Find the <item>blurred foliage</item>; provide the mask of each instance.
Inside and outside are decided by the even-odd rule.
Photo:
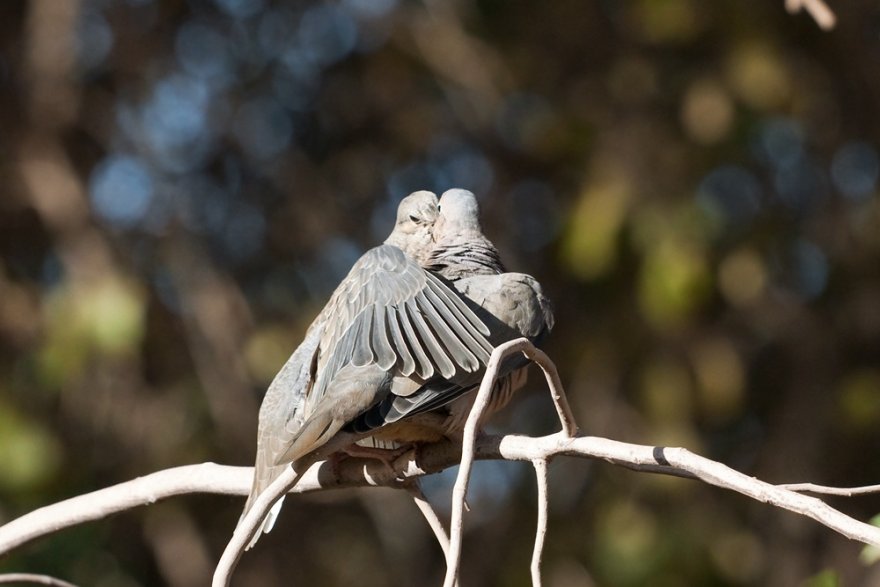
[[[260,396],[352,261],[388,234],[398,199],[414,189],[472,188],[482,199],[485,228],[512,269],[536,274],[555,302],[558,320],[547,351],[556,360],[584,431],[627,441],[683,445],[769,481],[859,485],[880,480],[880,115],[880,10],[868,0],[835,3],[839,28],[823,34],[806,15],[788,16],[781,0],[654,0],[553,2],[349,0],[314,2],[265,0],[31,0],[0,3],[0,414],[0,523],[50,502],[170,466],[204,460],[250,465]],[[551,519],[545,567],[547,585],[868,585],[880,583],[875,555],[811,522],[691,482],[634,474],[598,464],[560,460],[551,467]],[[367,490],[290,500],[276,530],[245,556],[236,579],[241,585],[437,585],[444,563],[424,523],[403,494]],[[240,499],[191,495],[39,540],[0,562],[0,570],[50,572],[83,585],[204,585],[240,512]],[[464,585],[525,585],[534,527],[534,481],[525,465],[486,462],[476,470],[465,548]],[[538,378],[494,424],[495,429],[540,434],[553,430],[553,412]],[[878,514],[880,498],[830,499],[862,520]],[[426,491],[441,511],[449,501],[450,472],[425,480]]]

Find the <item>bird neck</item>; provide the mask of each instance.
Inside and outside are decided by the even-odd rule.
[[[453,281],[461,278],[475,275],[500,274],[506,271],[495,246],[479,232],[455,235],[448,235],[436,244],[426,265],[427,268]]]
[[[384,242],[384,244],[394,246],[400,249],[408,256],[423,265],[428,258],[432,249],[430,233],[426,232],[424,234],[416,233],[406,233],[399,231],[393,231]]]

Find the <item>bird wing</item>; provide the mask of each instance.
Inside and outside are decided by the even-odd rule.
[[[540,284],[529,275],[518,273],[506,273],[498,275],[478,275],[458,280],[453,285],[477,315],[490,329],[489,340],[494,346],[519,337],[525,337],[538,344],[554,326],[554,320],[549,300],[544,295]],[[484,371],[482,367],[478,372],[456,374],[453,378],[434,377],[416,390],[407,394],[389,394],[353,421],[349,427],[353,432],[364,433],[388,424],[441,407],[478,387],[481,383]],[[506,404],[512,391],[508,391],[522,386],[525,377],[520,376],[516,385],[504,381],[508,375],[526,366],[529,362],[520,354],[516,354],[504,361],[499,370],[499,389],[503,392],[492,392],[499,396],[498,405]]]
[[[372,249],[362,256],[333,294],[326,309],[329,317],[320,343],[316,366],[315,386],[308,399],[311,406],[321,401],[337,373],[345,366],[364,367],[375,365],[396,376],[413,377],[425,382],[437,376],[449,379],[460,373],[471,373],[481,370],[494,347],[487,339],[491,331],[444,278],[423,269],[395,246],[382,245]]]
[[[310,452],[325,442],[344,424],[342,412],[363,404],[363,410],[389,394],[410,395],[427,380],[456,378],[482,370],[493,348],[488,339],[490,329],[445,280],[423,269],[394,245],[380,245],[363,254],[337,288],[317,320],[320,340],[312,357],[302,408],[285,412],[287,421],[273,420],[271,428],[261,435],[268,464],[280,465],[294,455]],[[388,375],[387,385],[376,379],[376,373]],[[414,379],[418,385],[404,384],[405,379]]]
[[[277,461],[286,449],[283,439],[284,434],[278,432],[284,430],[289,422],[301,422],[304,417],[304,404],[307,392],[312,383],[312,366],[318,347],[326,318],[323,313],[317,317],[308,330],[302,342],[277,374],[266,393],[259,414],[259,425],[253,484],[242,514],[242,519],[251,508],[254,501],[271,482],[283,471],[284,467],[277,465]],[[281,504],[280,499],[262,524],[262,532],[268,532],[273,525]],[[258,532],[250,544],[250,549],[262,533]]]

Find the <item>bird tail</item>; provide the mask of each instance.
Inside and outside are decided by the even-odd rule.
[[[278,467],[257,467],[252,488],[238,522],[236,531],[245,517],[252,508],[256,500],[261,494],[283,470],[284,466]],[[247,546],[246,550],[252,549],[264,532],[267,533],[273,528],[281,509],[284,498],[283,496],[275,502],[258,528],[258,530]]]
[[[244,550],[249,550],[255,546],[262,534],[270,532],[274,526],[280,513],[281,508],[284,500],[284,495],[275,502],[275,503],[261,523],[253,537]],[[239,523],[240,524],[245,514],[242,514],[242,518],[240,518]]]

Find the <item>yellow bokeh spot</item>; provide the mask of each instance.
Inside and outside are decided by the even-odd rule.
[[[257,330],[246,343],[244,353],[246,365],[252,377],[261,384],[268,384],[273,378],[298,345],[299,341],[295,335],[288,330],[275,327],[269,327]]]
[[[876,429],[880,422],[880,371],[873,369],[865,369],[848,374],[841,383],[839,394],[839,402],[845,425],[860,430]]]
[[[691,39],[702,30],[702,21],[696,8],[697,4],[692,0],[641,0],[633,5],[633,17],[640,34],[648,41],[657,43],[668,42],[684,42]]]
[[[729,56],[726,75],[729,84],[735,93],[744,103],[757,110],[768,111],[780,108],[788,101],[792,93],[792,83],[790,75],[782,59],[771,47],[758,43],[744,43],[734,49]]]
[[[744,367],[738,354],[730,342],[721,338],[700,342],[693,347],[692,354],[693,365],[698,383],[699,399],[703,412],[711,418],[718,420],[727,419],[737,414],[742,406],[745,380]]]
[[[734,110],[732,102],[725,89],[717,81],[704,79],[691,84],[684,94],[681,112],[681,120],[687,134],[695,141],[701,144],[714,144],[725,138],[730,132],[734,118]]]
[[[704,253],[696,244],[683,242],[673,237],[667,237],[645,252],[644,264],[640,273],[639,300],[643,314],[656,327],[665,329],[680,326],[703,301],[709,289],[710,277]]]
[[[744,306],[755,302],[763,295],[766,287],[767,279],[766,271],[763,261],[756,251],[749,249],[743,249],[731,254],[722,261],[719,268],[719,286],[724,297],[731,303],[738,306]]]
[[[0,478],[0,488],[18,492],[34,488],[47,481],[57,472],[60,461],[60,448],[58,442],[51,432],[35,422],[28,419],[18,412],[10,405],[0,404],[0,463],[3,463],[3,474]]]
[[[92,284],[78,297],[77,309],[82,326],[89,334],[91,339],[100,350],[110,353],[125,352],[140,343],[144,332],[144,301],[140,288],[132,283],[120,279],[108,278]]]
[[[643,409],[646,416],[656,423],[680,422],[690,419],[692,412],[691,378],[687,370],[680,364],[668,359],[656,359],[647,362],[642,372],[641,383],[641,396]]]
[[[130,281],[113,277],[107,277],[88,282],[80,282],[75,285],[66,284],[59,287],[47,297],[43,310],[46,329],[46,341],[40,353],[41,373],[47,384],[56,385],[67,379],[78,377],[92,352],[96,352],[113,356],[126,355],[134,352],[143,339],[145,328],[145,303],[142,288]]]
[[[562,257],[572,275],[583,280],[595,279],[608,271],[614,264],[616,260],[618,236],[632,196],[632,187],[622,174],[612,174],[596,180],[584,188],[573,212],[562,242]]]

